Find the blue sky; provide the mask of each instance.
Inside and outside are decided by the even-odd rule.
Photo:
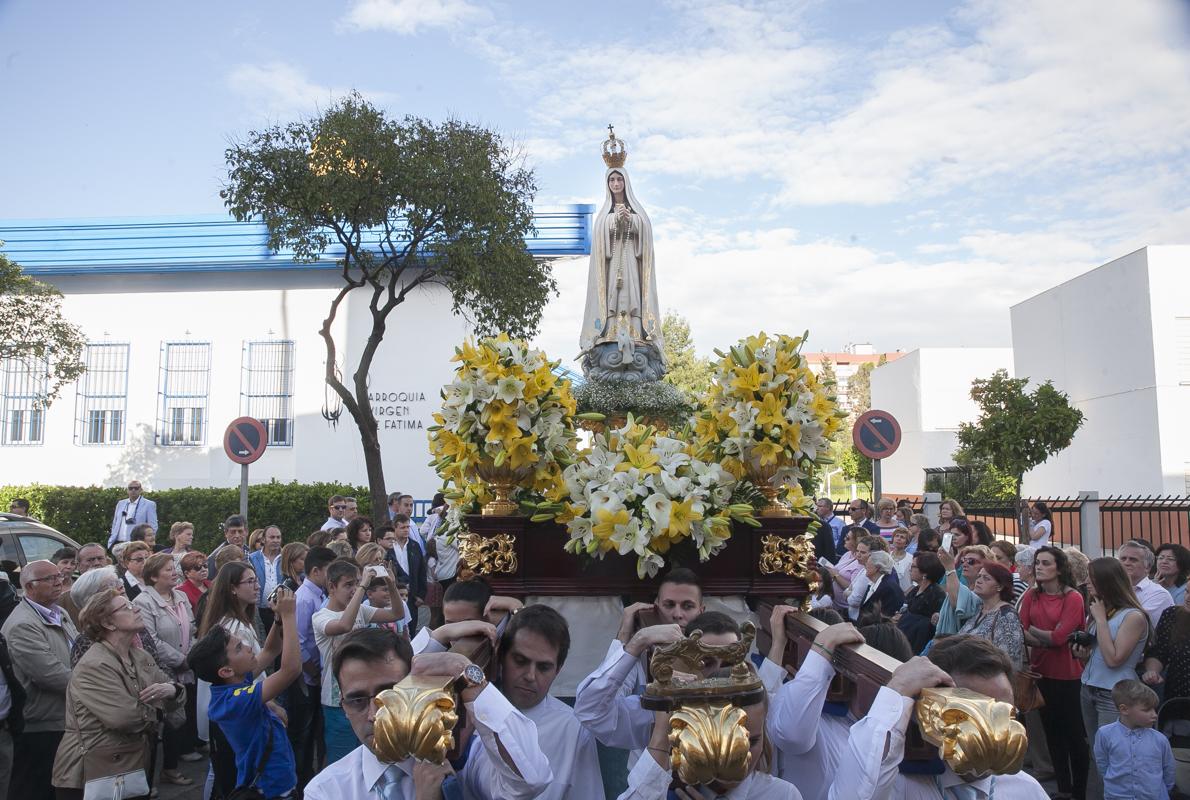
[[[343,2],[61,3],[39,0],[0,0],[0,145],[5,156],[0,218],[217,213],[227,140],[258,127],[311,114],[351,88],[397,115],[454,116],[491,126],[518,142],[538,174],[540,204],[598,200],[602,170],[597,151],[609,121],[629,144],[633,187],[655,223],[661,304],[687,315],[703,353],[757,330],[813,330],[812,349],[837,349],[854,340],[884,348],[1009,344],[1008,306],[1138,246],[1190,242],[1190,19],[1187,2],[1062,0],[717,2],[489,3],[482,0],[347,0]],[[586,264],[565,262],[557,267],[563,295],[547,309],[540,342],[554,355],[573,356]]]

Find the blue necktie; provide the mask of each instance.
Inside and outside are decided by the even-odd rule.
[[[384,772],[377,781],[374,788],[381,800],[403,800],[402,782],[406,776],[397,764],[389,764]]]

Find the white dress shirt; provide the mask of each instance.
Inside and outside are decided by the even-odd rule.
[[[705,787],[687,790],[709,799],[722,798],[729,800],[801,800],[802,796],[797,787],[781,779],[765,773],[753,772],[738,785],[725,793],[717,793]],[[666,800],[672,779],[671,771],[662,768],[650,754],[640,759],[630,772],[626,791],[619,796],[618,800]]]
[[[344,520],[337,520],[332,517],[328,517],[327,521],[322,526],[319,530],[327,531],[338,528],[346,528],[349,524]]]
[[[500,800],[517,800],[537,797],[548,788],[553,778],[550,763],[540,748],[536,726],[531,720],[514,708],[494,686],[488,685],[468,708],[475,725],[478,741],[473,743],[467,763],[459,777],[466,798],[492,798]],[[517,769],[511,769],[500,756],[501,744]],[[479,758],[478,748],[482,747],[488,757]]]
[[[538,800],[602,800],[605,796],[595,740],[589,731],[581,725],[570,706],[553,697],[548,696],[534,708],[521,711],[536,727],[538,744],[549,763],[553,778],[548,788],[537,796]],[[464,774],[472,774],[461,783],[467,796],[495,800],[499,797],[490,793],[486,783],[480,783],[493,768],[489,761],[499,755],[474,744]]]
[[[380,761],[366,746],[361,745],[340,760],[328,766],[311,780],[304,791],[304,797],[313,800],[376,800],[381,796],[378,785],[389,764]],[[410,758],[397,764],[402,774],[398,796],[405,800],[413,800],[415,789],[412,776],[414,759]]]
[[[848,596],[848,614],[851,622],[857,621],[862,606],[872,585],[863,568],[852,580]]]
[[[412,540],[406,540],[403,544],[400,542],[394,542],[392,550],[396,563],[400,566],[401,570],[412,579],[409,566],[409,558],[407,548],[410,544]],[[413,586],[411,589],[411,596]]]
[[[459,778],[466,798],[496,797],[508,800],[530,800],[547,788],[552,778],[549,762],[538,746],[536,726],[513,707],[495,687],[488,685],[466,709],[474,722],[477,738]],[[330,765],[311,780],[304,792],[305,800],[377,800],[380,796],[377,785],[389,765],[380,761],[366,746],[361,745],[345,757]],[[396,764],[402,774],[398,796],[404,800],[414,800],[413,758]],[[499,757],[498,740],[516,766],[516,772]],[[482,748],[495,757],[479,759],[476,748]],[[476,793],[476,787],[483,787],[483,793]]]
[[[898,767],[904,756],[905,735],[914,707],[914,701],[887,687],[881,687],[867,715],[852,727],[829,793],[832,800],[949,800],[957,795],[949,789],[960,786],[973,790],[978,800],[1047,800],[1049,796],[1033,777],[1021,772],[1009,775],[991,776],[978,781],[966,782],[947,767],[941,775],[902,775]]]
[[[265,566],[264,575],[264,585],[262,591],[262,597],[266,599],[270,597],[278,584],[278,575],[279,569],[278,565],[281,558],[281,552],[278,552],[276,556],[270,560],[262,551],[262,558]]]
[[[1145,576],[1134,588],[1138,600],[1150,619],[1152,627],[1155,630],[1163,611],[1174,605],[1172,596],[1168,590]]]
[[[810,650],[793,679],[782,686],[772,697],[766,721],[766,731],[775,749],[776,763],[775,773],[784,779],[796,783],[806,800],[825,800],[842,752],[847,743],[848,730],[853,721],[849,716],[843,717],[824,714],[823,709],[830,684],[835,674],[833,666],[815,650]]]
[[[646,747],[651,736],[654,720],[654,713],[640,707],[640,694],[646,682],[646,672],[641,659],[625,652],[622,642],[614,638],[603,662],[578,687],[574,710],[579,720],[606,746],[636,751],[636,755]]]

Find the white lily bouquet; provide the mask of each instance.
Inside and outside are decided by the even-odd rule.
[[[565,547],[569,552],[601,558],[610,552],[637,555],[637,577],[655,576],[665,562],[664,556],[672,546],[688,538],[694,545],[700,560],[705,561],[722,549],[730,537],[732,519],[756,526],[751,503],[732,501],[739,481],[719,464],[698,459],[694,445],[680,439],[659,435],[655,427],[640,425],[629,415],[626,425],[596,434],[591,448],[562,472],[569,498],[564,502],[539,503],[535,521],[553,519],[566,524],[570,538]]]

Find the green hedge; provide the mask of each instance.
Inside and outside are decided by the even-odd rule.
[[[124,488],[34,485],[0,487],[0,508],[7,510],[12,499],[18,497],[29,499],[32,516],[81,543],[92,541],[106,543],[117,501],[128,497]],[[282,530],[285,541],[303,541],[327,520],[327,499],[335,494],[357,497],[362,510],[370,505],[367,487],[333,483],[283,483],[273,482],[249,486],[249,529],[275,524]],[[158,543],[168,544],[168,529],[174,521],[187,520],[195,525],[194,547],[208,553],[222,538],[220,523],[239,510],[239,488],[191,488],[147,491],[145,497],[156,502],[159,522]]]

